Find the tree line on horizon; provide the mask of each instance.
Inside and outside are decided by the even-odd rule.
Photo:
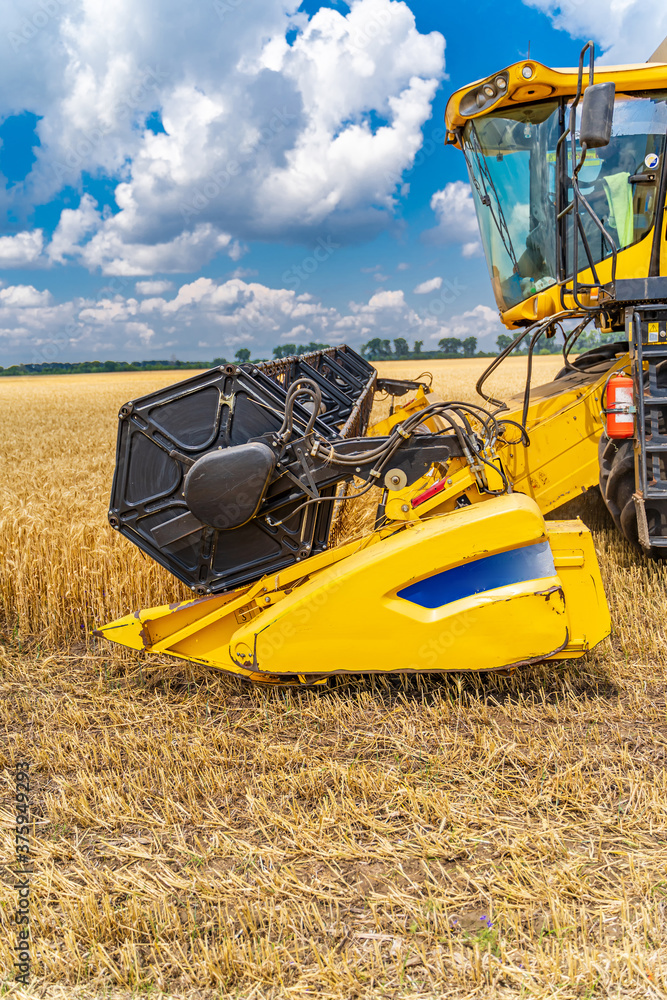
[[[471,336],[467,338],[445,337],[438,342],[438,350],[423,351],[423,341],[415,340],[412,350],[405,338],[384,339],[374,338],[361,346],[360,354],[370,362],[385,361],[422,360],[493,357],[509,346],[514,338],[502,333],[496,340],[497,351],[477,351],[477,337]],[[213,368],[228,363],[226,358],[218,357],[210,361],[182,361],[173,357],[167,360],[121,361],[104,361],[23,363],[0,369],[0,376],[95,373],[172,370],[197,370]],[[275,347],[272,352],[274,360],[326,349],[332,345],[316,342],[305,344],[286,343]],[[576,354],[598,345],[616,334],[601,336],[597,331],[581,334],[576,345]],[[561,339],[543,339],[535,353],[540,355],[559,354],[562,350]],[[266,358],[253,358],[250,348],[242,347],[235,352],[233,361],[239,364],[270,360]],[[525,347],[516,351],[519,355],[528,353]]]

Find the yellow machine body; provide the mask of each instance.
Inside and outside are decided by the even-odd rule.
[[[101,628],[98,634],[132,649],[170,655],[214,667],[263,683],[321,683],[331,674],[501,670],[537,661],[581,656],[610,634],[610,618],[592,538],[581,520],[544,520],[547,515],[599,482],[598,446],[603,430],[604,387],[611,372],[627,368],[628,354],[619,354],[604,370],[576,371],[530,391],[525,423],[522,397],[511,400],[499,419],[523,423],[529,437],[505,433],[483,467],[461,454],[434,461],[416,482],[386,492],[382,526],[364,537],[330,549],[230,593],[137,612]],[[532,60],[524,60],[456,92],[447,105],[448,142],[461,148],[465,124],[490,112],[576,94],[578,71],[551,69]],[[566,280],[547,286],[500,313],[507,328],[524,327],[571,308]],[[594,82],[614,81],[617,95],[667,89],[667,63],[599,68]],[[651,230],[642,239],[618,253],[616,278],[644,278],[656,269]],[[385,436],[435,400],[423,387],[389,417],[370,428],[368,436]],[[501,76],[506,82],[505,91],[486,104],[477,96]],[[594,306],[593,271],[584,269],[578,276],[585,287],[585,306]],[[602,285],[612,278],[610,257],[597,263],[597,284]],[[660,275],[667,274],[667,241],[663,241],[658,262]],[[431,433],[443,430],[434,417],[423,425]],[[662,206],[657,206],[654,217],[662,222]]]
[[[311,559],[306,566],[284,572],[239,593],[138,612],[102,628],[99,634],[129,647],[173,655],[266,682],[316,682],[331,674],[499,669],[544,659],[580,656],[609,633],[609,615],[590,533],[581,521],[545,522],[534,500],[515,493],[412,524],[399,531],[383,531]]]
[[[536,387],[531,392],[527,423],[531,443],[527,448],[521,442],[499,446],[498,456],[516,491],[532,497],[545,515],[597,484],[599,478],[598,445],[603,428],[603,391],[610,371],[623,369],[627,360],[623,357],[602,376],[575,372],[545,385]],[[460,496],[465,495],[471,503],[487,502],[488,497],[480,488],[467,463],[461,459],[454,459],[445,467],[436,467],[409,488],[391,494],[386,507],[387,518],[394,521],[407,521],[453,510]],[[413,501],[436,483],[444,480],[446,488],[413,508]],[[405,411],[400,410],[372,429],[374,433],[384,433],[396,422],[400,422]],[[521,417],[522,397],[508,401],[509,410],[502,416],[518,421]],[[422,393],[422,405],[426,405],[430,397]],[[499,486],[499,480],[487,484]]]
[[[331,674],[502,669],[539,660],[581,656],[610,633],[609,614],[591,534],[581,521],[545,521],[543,515],[597,482],[597,443],[601,432],[600,401],[604,380],[576,373],[533,391],[529,413],[531,445],[507,444],[498,454],[517,492],[493,499],[481,492],[467,464],[460,459],[433,468],[407,490],[393,492],[387,506],[388,526],[233,593],[137,612],[101,628],[97,634],[134,649],[177,656],[267,683],[314,683]],[[504,583],[493,573],[514,564],[522,551],[545,554],[538,573]],[[380,435],[434,398],[420,390],[412,401],[370,430]],[[433,590],[445,596],[431,608],[410,599],[404,591],[431,579]],[[412,501],[442,477],[450,486],[413,509]],[[473,592],[459,595],[445,586],[447,574],[463,589],[473,585]],[[470,506],[455,508],[460,496],[470,499]]]

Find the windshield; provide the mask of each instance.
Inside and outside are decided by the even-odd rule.
[[[569,118],[569,108],[555,100],[492,113],[466,124],[463,139],[483,245],[498,306],[503,311],[557,281],[556,236],[556,185],[572,175],[569,141],[560,153],[561,167],[557,172],[557,142]],[[581,190],[606,227],[619,250],[638,242],[651,230],[655,214],[659,175],[667,128],[667,91],[636,94],[618,94],[616,98],[611,142],[605,147],[589,151],[579,177]],[[588,214],[582,214],[584,233],[594,264],[611,254]],[[567,276],[572,276],[572,217],[566,217],[563,261]],[[579,235],[578,258],[580,270],[587,266],[586,249]],[[562,203],[573,196],[569,185]]]

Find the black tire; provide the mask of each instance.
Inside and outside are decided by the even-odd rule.
[[[576,370],[602,374],[613,362],[619,354],[629,353],[629,342],[625,340],[598,346],[580,355],[571,363]],[[570,369],[563,367],[556,374],[555,379],[559,379],[570,374]]]
[[[635,490],[634,447],[632,439],[619,440],[609,439],[604,431],[599,443],[600,492],[607,508],[612,517],[617,528],[632,545],[639,547],[638,531],[635,505],[633,498]],[[649,530],[659,534],[661,514],[657,509],[653,509],[646,505],[646,512]],[[663,363],[658,369],[658,386],[667,388],[667,364]],[[649,554],[652,558],[661,559],[667,558],[667,551],[663,548],[652,548]],[[660,433],[665,434],[665,416],[660,420]]]

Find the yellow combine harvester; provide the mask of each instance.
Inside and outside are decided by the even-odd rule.
[[[332,674],[504,669],[541,660],[579,657],[610,633],[610,620],[591,534],[580,520],[544,520],[546,515],[597,483],[619,529],[651,558],[667,555],[667,235],[664,231],[667,188],[667,61],[594,70],[592,43],[583,49],[578,70],[555,70],[526,59],[453,94],[446,110],[448,141],[466,157],[491,280],[503,321],[517,336],[477,383],[483,406],[436,398],[421,384],[384,379],[352,349],[341,347],[267,364],[225,365],[127,404],[121,410],[109,523],[193,589],[195,600],[137,612],[102,628],[98,634],[127,646],[200,662],[265,683],[318,684]],[[331,545],[333,511],[374,486],[383,489],[375,529],[346,544]],[[520,344],[529,346],[526,392],[505,404],[484,392],[487,376]],[[531,388],[530,361],[539,340],[564,335],[564,367],[551,384]],[[572,362],[567,357],[590,324],[617,338]],[[367,429],[375,391],[409,399],[381,423]]]

